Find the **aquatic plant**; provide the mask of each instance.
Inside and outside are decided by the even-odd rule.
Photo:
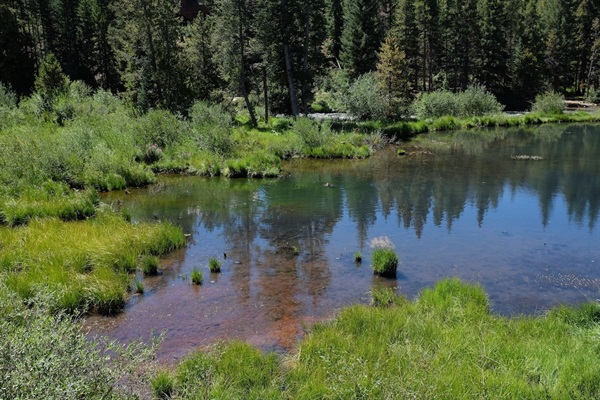
[[[372,261],[372,266],[375,273],[382,276],[386,276],[391,277],[395,276],[398,264],[398,259],[396,254],[393,249],[387,248],[377,248],[373,250]]]
[[[360,252],[355,252],[354,255],[354,260],[357,264],[362,262],[362,253]]]
[[[401,298],[396,295],[394,291],[390,288],[385,287],[383,288],[379,288],[373,289],[371,293],[372,295],[372,305],[375,306],[382,307],[391,306],[401,302]]]
[[[200,285],[203,283],[203,275],[201,271],[199,269],[195,268],[192,271],[191,276],[191,280],[193,284]]]
[[[222,271],[221,270],[221,262],[215,257],[211,257],[209,260],[209,266],[210,272],[214,273]]]
[[[144,255],[141,260],[141,268],[144,275],[157,275],[158,271],[159,261],[158,257],[150,255]]]

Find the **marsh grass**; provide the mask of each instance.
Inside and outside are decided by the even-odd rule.
[[[155,398],[160,399],[169,399],[173,393],[174,389],[175,382],[173,376],[168,372],[163,370],[158,372],[151,381],[152,390]]]
[[[58,309],[79,310],[95,308],[102,312],[111,313],[119,310],[124,304],[124,297],[128,284],[128,273],[135,272],[137,261],[142,254],[160,255],[186,244],[181,230],[169,224],[131,224],[109,211],[102,211],[96,218],[84,221],[66,222],[55,219],[42,219],[30,221],[29,225],[16,228],[0,227],[0,275],[8,288],[24,299],[30,298],[40,291],[47,290],[56,293],[57,304],[52,306]]]
[[[398,263],[398,258],[396,254],[393,249],[387,248],[374,248],[372,256],[372,266],[375,274],[388,277],[394,277],[396,274]]]
[[[158,271],[159,261],[158,257],[150,255],[143,255],[141,261],[141,268],[144,275],[152,276],[153,275],[157,275]]]
[[[338,399],[435,398],[468,399],[472,398],[551,399],[572,398],[593,400],[600,396],[600,373],[598,336],[600,332],[600,304],[591,303],[578,308],[560,307],[541,317],[504,317],[491,314],[486,294],[480,287],[465,284],[456,279],[442,280],[411,303],[398,297],[384,307],[358,305],[345,308],[334,320],[315,325],[293,354],[280,361],[272,354],[263,354],[247,345],[238,343],[220,344],[205,352],[197,352],[182,362],[177,371],[175,393],[181,398],[334,398]],[[384,297],[390,299],[389,288]]]
[[[354,262],[358,264],[362,263],[362,253],[360,252],[355,252],[354,255]]]
[[[192,271],[191,275],[191,279],[192,283],[198,285],[202,285],[203,281],[203,275],[201,271],[199,269],[195,268]]]
[[[132,291],[137,294],[143,294],[144,292],[144,285],[142,281],[136,278],[132,283]]]
[[[215,257],[211,257],[209,260],[209,266],[210,272],[214,273],[221,272],[221,262]]]

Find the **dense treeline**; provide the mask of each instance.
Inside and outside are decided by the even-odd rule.
[[[33,90],[35,76],[44,58],[52,52],[70,80],[81,80],[89,85],[121,93],[135,106],[143,110],[159,107],[184,112],[195,100],[228,101],[239,96],[249,111],[251,120],[256,120],[257,106],[267,102],[264,93],[268,93],[269,110],[294,114],[308,111],[315,98],[331,108],[339,108],[324,93],[340,91],[364,74],[375,71],[382,91],[397,108],[419,93],[442,89],[457,91],[476,85],[484,86],[509,108],[524,107],[544,90],[583,95],[599,85],[600,27],[600,0],[209,0],[199,11],[194,1],[156,0],[5,0],[0,6],[0,80],[20,94],[28,94]]]

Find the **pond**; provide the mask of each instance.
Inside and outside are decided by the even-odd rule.
[[[144,279],[145,294],[132,296],[124,312],[115,317],[90,316],[85,325],[94,334],[101,334],[122,341],[148,337],[154,332],[167,332],[157,357],[164,361],[173,360],[220,339],[241,339],[266,350],[284,351],[291,348],[313,322],[334,316],[337,310],[349,304],[369,303],[372,288],[387,286],[412,299],[424,288],[447,276],[481,284],[489,295],[492,311],[505,315],[539,314],[558,304],[572,305],[600,298],[600,125],[548,125],[529,130],[500,129],[423,135],[412,143],[406,156],[398,156],[394,148],[384,149],[368,160],[293,160],[286,164],[284,178],[261,180],[163,176],[150,188],[105,194],[103,201],[131,212],[133,221],[170,220],[190,235],[188,246],[162,261],[163,275]],[[378,240],[391,240],[400,260],[396,279],[375,277],[370,267],[371,245]],[[209,257],[219,257],[223,272],[211,275],[208,268]],[[192,285],[189,276],[195,267],[204,273],[204,285]],[[354,263],[354,252],[363,254],[363,263]]]

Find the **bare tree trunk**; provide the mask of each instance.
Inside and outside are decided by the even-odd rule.
[[[267,67],[263,68],[263,80],[264,100],[264,106],[265,122],[268,123],[269,117],[269,111],[268,96],[267,77],[267,73],[266,68]]]

